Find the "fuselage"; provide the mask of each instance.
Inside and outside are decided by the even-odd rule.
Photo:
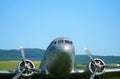
[[[62,38],[57,38],[51,42],[46,51],[42,60],[41,64],[41,68],[44,68],[42,69],[46,68],[49,73],[53,75],[65,75],[70,73],[74,67],[74,62],[75,52],[74,47],[72,42],[69,38],[61,37]]]

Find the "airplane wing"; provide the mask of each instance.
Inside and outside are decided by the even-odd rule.
[[[110,73],[115,72],[120,72],[120,68],[112,68],[110,69],[105,69],[105,73],[109,73],[112,72]]]
[[[13,77],[16,73],[16,71],[14,70],[0,70],[0,79],[12,79]]]
[[[83,69],[80,70],[80,69],[70,72],[73,73],[84,73],[87,72]]]
[[[86,69],[80,69],[72,70],[71,73],[64,79],[70,79],[68,78],[73,79],[82,79],[80,78],[85,79],[119,79],[120,77],[119,73],[120,75],[120,68],[107,68],[103,71],[105,72],[98,75],[97,75],[93,73],[91,74],[90,70]],[[94,75],[93,76],[93,74],[94,74]]]
[[[0,70],[0,74],[15,74],[17,72],[14,70]]]
[[[106,68],[104,71],[104,73],[111,73],[116,72],[120,72],[120,68]],[[76,69],[71,71],[70,73],[74,74],[75,73],[86,73],[90,70],[86,68],[87,69]]]

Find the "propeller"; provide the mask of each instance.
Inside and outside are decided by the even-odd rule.
[[[24,50],[22,46],[20,46],[20,49],[21,55],[25,64],[26,65],[26,60]],[[23,70],[17,73],[12,79],[18,79],[26,69],[25,67],[26,67],[25,65],[23,69]]]
[[[12,79],[18,79],[22,74],[25,70],[24,68],[22,71],[17,73]]]
[[[99,70],[100,68],[98,67],[101,67],[100,64],[97,63],[94,59],[91,54],[87,48],[84,48],[84,50],[87,54],[91,60],[93,62],[91,62],[95,68],[95,69],[91,75],[89,79],[94,79],[94,78],[96,74]],[[100,62],[99,61],[99,63],[100,63]]]
[[[26,72],[25,76],[26,75],[29,73],[27,72],[33,72],[31,71],[40,73],[42,71],[39,69],[35,69],[34,63],[33,65],[32,61],[28,60],[26,60],[26,58],[24,50],[22,46],[20,46],[20,51],[23,61],[23,62],[19,63],[23,65],[22,66],[18,72],[12,79],[17,79],[22,75],[24,75],[22,74]],[[33,68],[30,66],[34,66]],[[20,64],[20,66],[21,66],[21,65]]]
[[[91,54],[87,48],[84,48],[85,51],[88,55],[91,60],[92,60],[93,64],[95,64],[96,67],[97,64]],[[120,64],[104,64],[106,65],[102,65],[99,67],[120,67]]]
[[[100,75],[102,72],[100,72],[102,68],[103,72],[104,70],[104,68],[107,67],[120,67],[120,64],[106,64],[100,59],[94,59],[91,54],[87,48],[84,48],[84,50],[87,54],[91,60],[92,62],[90,63],[94,66],[95,70],[93,70],[91,75],[90,78],[90,79],[94,79],[95,75],[98,74]]]
[[[21,55],[25,64],[26,64],[25,52],[24,51],[23,46],[20,46]]]
[[[85,51],[89,57],[92,61],[93,62],[95,63],[95,61],[91,54],[87,48],[84,48]]]
[[[90,79],[94,79],[95,75],[95,74],[97,71],[97,69],[95,69],[95,70],[91,76],[90,75]]]

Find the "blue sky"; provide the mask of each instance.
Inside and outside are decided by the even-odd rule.
[[[0,37],[1,35],[0,42],[0,49],[19,49],[19,45],[23,44],[23,47],[28,48],[37,48],[46,49],[50,42],[57,37],[70,37],[73,41],[75,48],[76,54],[85,54],[83,48],[86,47],[90,50],[93,55],[118,55],[120,56],[120,8],[120,1],[118,0],[1,0],[0,3]]]

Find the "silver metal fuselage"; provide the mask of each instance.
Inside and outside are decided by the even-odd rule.
[[[74,67],[74,62],[75,52],[74,47],[71,40],[68,38],[58,38],[54,40],[51,42],[51,43],[48,47],[46,51],[42,61],[41,64],[41,68],[46,68],[49,73],[56,76],[69,74],[72,70]]]

